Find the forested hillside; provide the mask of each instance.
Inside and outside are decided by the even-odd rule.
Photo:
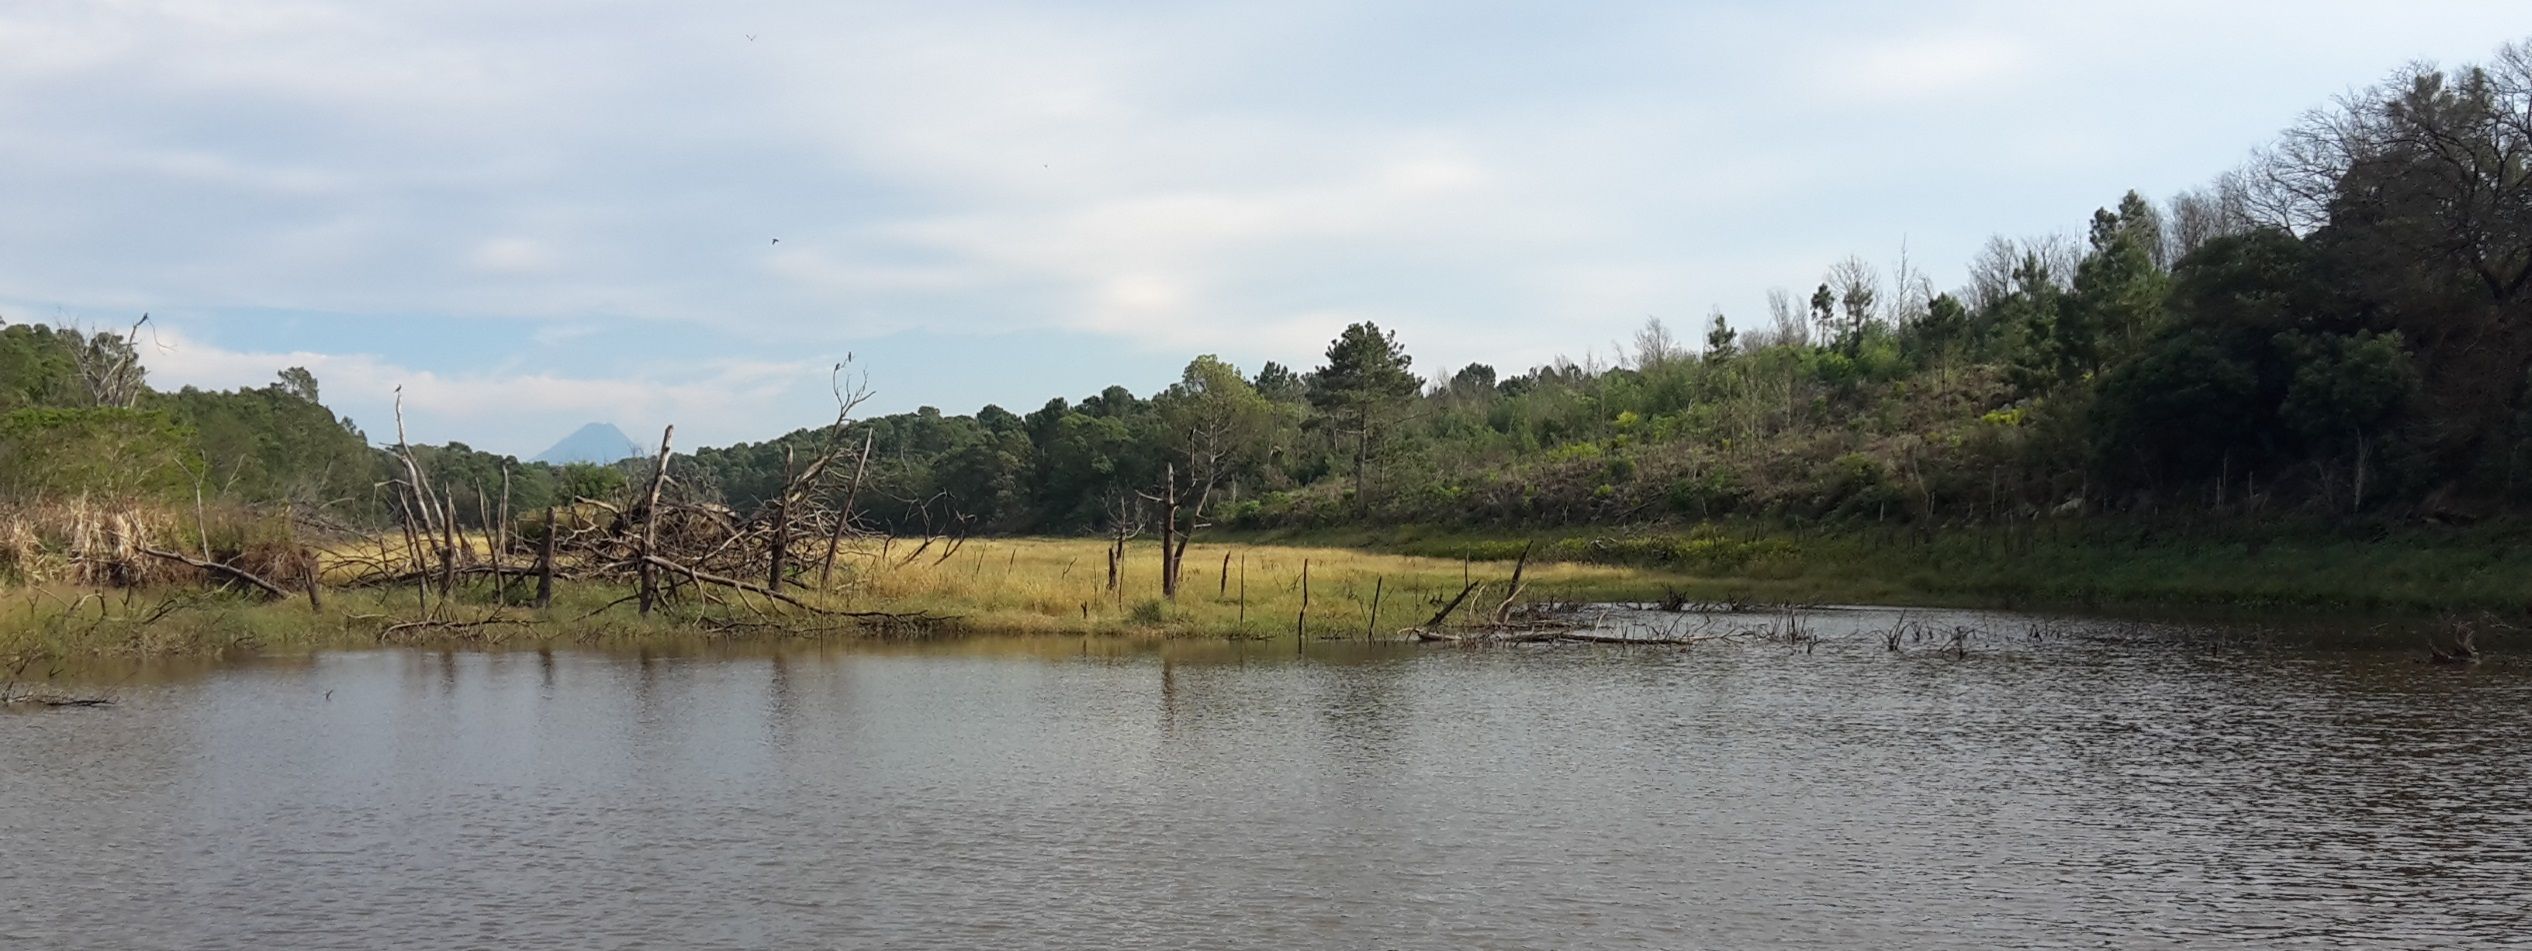
[[[2532,349],[2532,47],[2513,44],[2483,68],[2411,69],[2313,114],[2214,184],[2156,203],[2131,192],[2093,214],[2080,240],[1995,238],[1950,291],[1903,258],[1884,269],[1858,257],[1832,263],[1808,293],[1777,293],[1764,323],[1715,314],[1692,338],[1650,321],[1616,362],[1433,370],[1413,363],[1406,342],[1367,324],[1348,328],[1307,371],[1267,363],[1248,375],[1209,356],[1191,362],[1182,381],[1145,399],[1119,388],[1018,413],[990,406],[969,417],[926,412],[871,421],[880,514],[898,523],[956,517],[998,530],[1079,530],[1113,521],[1172,474],[1208,520],[1253,526],[1388,522],[1546,525],[1713,518],[1967,522],[2092,513],[2187,513],[2464,518],[2514,507],[2532,496],[2527,379]],[[780,442],[698,454],[725,493],[742,504],[774,485]]]
[[[1418,365],[1407,341],[1368,323],[1347,328],[1309,368],[1195,357],[1178,383],[1144,396],[1120,387],[1017,411],[989,405],[969,416],[925,409],[680,456],[688,492],[751,508],[784,483],[784,449],[869,445],[856,511],[874,526],[929,532],[1076,532],[1152,524],[1158,498],[1179,499],[1181,525],[1304,526],[1369,523],[1536,526],[1734,519],[1939,525],[2053,516],[2466,519],[2514,510],[2532,497],[2532,69],[2532,45],[2512,44],[2483,67],[2408,70],[2311,115],[2213,184],[2157,202],[2130,192],[2092,214],[2080,237],[1995,238],[1949,290],[1910,261],[1837,260],[1811,289],[1774,293],[1768,315],[1713,315],[1689,333],[1649,321],[1617,358],[1519,368]],[[123,337],[13,324],[0,331],[0,498],[19,501],[76,492],[291,506],[357,524],[393,519],[371,486],[394,476],[360,432],[322,407],[316,379],[295,369],[271,386],[228,393],[150,391]],[[526,465],[454,444],[421,452],[465,519],[507,480],[516,510],[621,491],[632,467]]]

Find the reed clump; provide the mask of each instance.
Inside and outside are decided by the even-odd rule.
[[[166,546],[177,536],[173,513],[162,508],[79,497],[0,507],[0,581],[18,584],[62,583],[97,588],[129,588],[192,580],[188,568],[143,554],[143,549]]]

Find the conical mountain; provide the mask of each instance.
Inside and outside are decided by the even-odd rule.
[[[593,422],[583,426],[535,457],[533,461],[557,465],[576,463],[609,464],[642,454],[641,449],[622,431],[612,424]]]

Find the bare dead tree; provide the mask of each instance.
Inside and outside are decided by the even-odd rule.
[[[103,332],[88,335],[73,352],[79,378],[93,405],[101,407],[129,408],[135,405],[143,390],[144,370],[138,359],[138,335],[151,319],[145,312],[120,336]]]
[[[1633,361],[1637,370],[1652,370],[1682,358],[1686,353],[1685,349],[1664,322],[1656,316],[1648,315],[1645,322],[1635,333],[1632,341]]]
[[[1162,594],[1165,599],[1175,600],[1179,579],[1179,560],[1183,550],[1178,525],[1180,507],[1177,491],[1177,475],[1174,463],[1165,465],[1161,489],[1157,494],[1144,494],[1143,498],[1160,506],[1160,545],[1162,558],[1161,577]]]
[[[659,599],[657,588],[657,531],[662,512],[660,506],[662,492],[667,482],[674,426],[670,425],[664,429],[651,483],[647,492],[638,562],[639,586],[639,612],[646,616],[652,613]]]
[[[2219,186],[2211,188],[2184,191],[2170,198],[2163,211],[2165,226],[2162,233],[2161,261],[2166,268],[2214,239],[2244,233],[2252,226],[2248,211],[2240,205],[2240,196]]]
[[[1770,319],[1769,342],[1795,346],[1808,346],[1811,338],[1809,326],[1801,308],[1786,289],[1772,286],[1767,293]]]
[[[1859,256],[1850,255],[1832,264],[1822,282],[1834,299],[1838,318],[1832,336],[1844,340],[1862,332],[1866,327],[1880,319],[1880,303],[1885,295],[1881,276],[1876,268]]]
[[[1107,590],[1115,594],[1120,588],[1120,568],[1128,542],[1142,533],[1146,519],[1140,493],[1112,492],[1105,497],[1105,516],[1109,541],[1107,580]]]

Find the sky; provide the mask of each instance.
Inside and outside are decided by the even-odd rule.
[[[1650,316],[1693,338],[1711,310],[1756,327],[1770,287],[1809,288],[1837,257],[1911,261],[1948,287],[1989,234],[2078,233],[2091,212],[2132,188],[2157,198],[2207,182],[2309,109],[2414,59],[2462,64],[2532,32],[2532,4],[2505,2],[1517,3],[1459,2],[1060,3],[501,0],[10,0],[0,23],[0,319],[120,330],[147,312],[142,348],[153,386],[255,387],[290,365],[314,370],[328,403],[386,442],[399,386],[411,438],[531,456],[586,421],[614,422],[644,440],[674,422],[683,446],[759,440],[833,417],[832,368],[849,356],[882,411],[1028,409],[1118,384],[1148,395],[1199,353],[1308,368],[1345,324],[1368,320],[1395,331],[1425,375],[1480,361],[1513,372],[1560,357],[1605,360]]]

